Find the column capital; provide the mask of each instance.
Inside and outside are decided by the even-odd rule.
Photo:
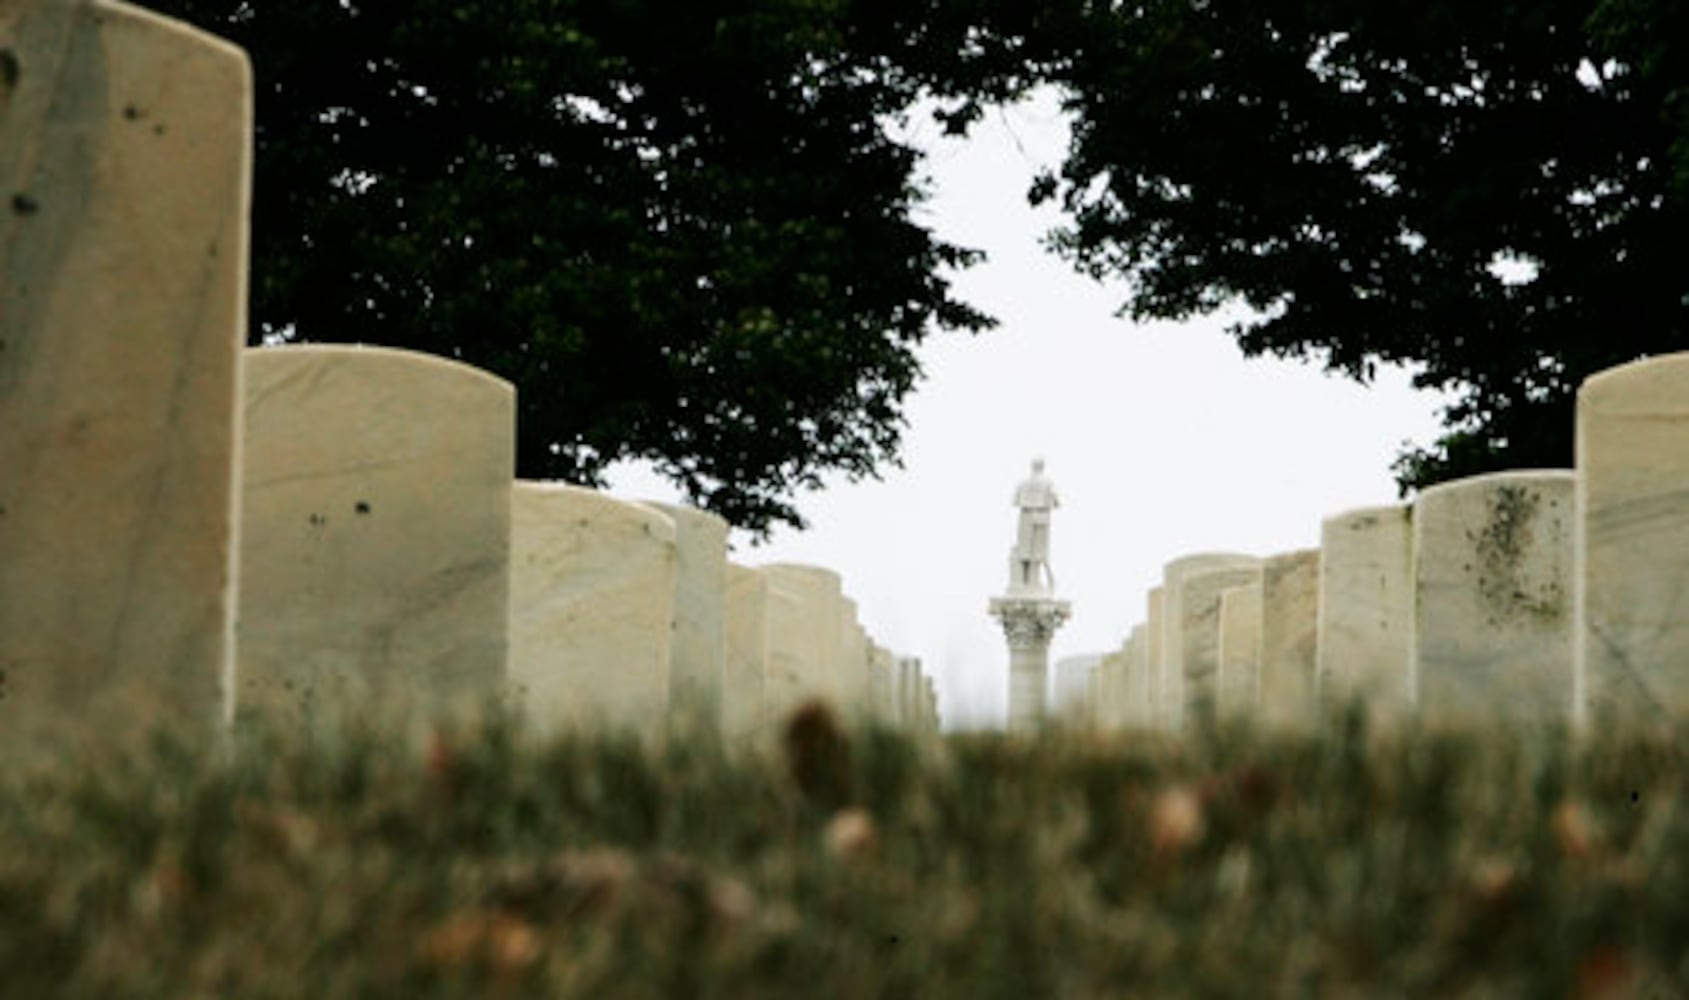
[[[1037,648],[1046,647],[1056,631],[1072,614],[1069,602],[1045,598],[1004,597],[991,599],[988,613],[999,620],[1011,648]]]

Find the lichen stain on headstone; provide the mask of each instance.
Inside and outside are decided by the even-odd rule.
[[[1495,490],[1484,527],[1473,540],[1478,562],[1478,590],[1494,625],[1522,618],[1550,621],[1557,620],[1565,614],[1565,591],[1557,573],[1540,585],[1532,587],[1525,562],[1535,540],[1540,516],[1541,497],[1526,486],[1502,485]]]

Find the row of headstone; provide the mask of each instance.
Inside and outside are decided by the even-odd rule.
[[[505,697],[541,735],[586,728],[704,727],[738,737],[767,731],[805,700],[825,699],[849,716],[924,729],[936,718],[896,685],[903,671],[919,678],[918,661],[879,658],[837,573],[820,567],[784,563],[752,569],[729,562],[726,521],[693,507],[621,499],[573,485],[513,480],[515,394],[508,384],[470,367],[425,355],[377,347],[261,347],[247,352],[235,708],[294,713],[385,710],[420,719],[472,711],[490,698]],[[876,703],[875,687],[900,695]]]
[[[1199,554],[1173,560],[1145,601],[1143,619],[1118,650],[1100,658],[1088,679],[1082,719],[1106,729],[1181,729],[1198,717],[1250,718],[1273,727],[1299,727],[1354,703],[1384,722],[1414,719],[1433,724],[1521,723],[1622,724],[1669,720],[1689,713],[1689,352],[1646,359],[1600,373],[1584,382],[1578,397],[1576,468],[1486,474],[1425,489],[1412,503],[1353,510],[1323,520],[1320,548],[1259,558],[1234,554]]]
[[[545,730],[606,724],[640,726],[660,717],[738,735],[761,731],[804,700],[823,698],[849,713],[904,725],[916,723],[896,701],[875,702],[870,690],[889,681],[893,668],[877,656],[836,573],[819,567],[785,564],[750,569],[727,560],[727,524],[715,515],[683,506],[635,503],[565,484],[517,482],[513,506],[510,676],[524,711]]]
[[[738,567],[727,560],[725,522],[698,509],[621,501],[585,489],[514,480],[516,394],[507,382],[454,361],[366,346],[244,349],[252,130],[250,69],[242,51],[180,24],[110,0],[14,3],[0,15],[0,176],[6,185],[0,241],[0,747],[52,746],[162,727],[210,731],[242,715],[440,717],[510,698],[540,731],[582,726],[702,725],[753,734],[808,697],[916,729],[936,729],[936,704],[919,664],[874,647],[834,573],[804,566]]]

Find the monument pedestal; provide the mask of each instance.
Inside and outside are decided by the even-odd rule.
[[[1070,617],[1071,607],[1068,602],[1040,595],[994,597],[989,604],[989,614],[1001,622],[1010,650],[1010,679],[1009,728],[1011,732],[1036,731],[1046,719],[1050,642],[1057,628]]]

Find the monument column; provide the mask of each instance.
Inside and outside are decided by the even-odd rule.
[[[1016,542],[1011,550],[1009,587],[1005,594],[990,601],[988,611],[1003,627],[1010,654],[1009,730],[1019,732],[1037,730],[1046,720],[1050,642],[1057,628],[1070,617],[1070,604],[1053,597],[1054,581],[1048,561],[1050,512],[1059,504],[1051,483],[1043,474],[1043,461],[1034,460],[1031,476],[1017,487],[1014,502],[1020,513]]]

